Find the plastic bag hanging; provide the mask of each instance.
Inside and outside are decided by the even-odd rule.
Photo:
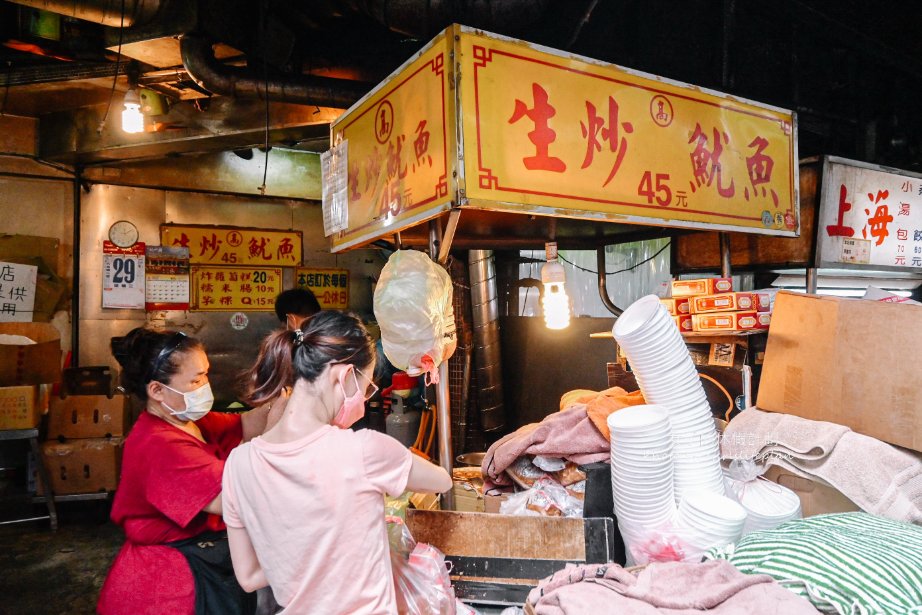
[[[374,295],[374,312],[380,328],[384,353],[392,364],[412,376],[426,374],[427,382],[438,383],[438,366],[453,354],[457,341],[452,304],[452,282],[447,272],[422,252],[411,250],[401,250],[392,254],[382,271]]]

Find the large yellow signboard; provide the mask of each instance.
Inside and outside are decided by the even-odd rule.
[[[455,166],[454,135],[454,105],[451,64],[451,39],[443,33],[416,57],[407,63],[386,82],[333,124],[333,143],[346,142],[348,154],[348,229],[332,236],[334,250],[346,248],[401,229],[437,214],[450,206],[455,193],[449,187]]]
[[[466,198],[476,207],[699,228],[722,228],[783,235],[797,235],[799,220],[796,193],[796,138],[793,113],[714,92],[535,47],[526,43],[484,35],[464,29],[460,40],[462,125],[464,137]]]
[[[302,260],[302,231],[187,225],[160,225],[161,246],[189,248],[191,264],[228,265],[284,266],[292,267],[301,265]]]
[[[369,243],[455,207],[665,226],[796,236],[799,232],[796,119],[790,111],[459,26],[452,26],[333,124],[333,145],[345,143],[348,191],[346,229],[332,235],[333,251]]]

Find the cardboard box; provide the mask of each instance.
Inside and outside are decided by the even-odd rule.
[[[42,394],[42,387],[34,385],[28,386],[0,387],[0,430],[32,429],[38,426],[42,414],[47,406],[47,396]]]
[[[477,512],[485,512],[485,508],[484,497],[468,483],[462,482],[454,482],[452,492],[454,496],[454,510],[458,511]]]
[[[759,312],[772,312],[772,294],[768,293],[762,293],[758,292],[753,294],[756,299],[756,307],[755,309]]]
[[[732,292],[713,295],[707,295],[691,297],[689,301],[690,309],[690,314],[716,312],[743,311],[752,311],[757,309],[757,299],[752,293]]]
[[[59,334],[54,326],[44,323],[0,323],[0,334],[22,336],[32,340],[36,344],[0,344],[0,386],[14,386],[60,382],[61,376],[61,352]]]
[[[771,466],[764,475],[764,477],[795,492],[800,500],[803,516],[807,517],[820,514],[858,511],[859,507],[838,490],[824,483],[801,477],[777,466]]]
[[[703,295],[709,295],[728,292],[732,292],[732,280],[728,278],[700,278],[702,279],[672,280],[672,297],[676,298]]]
[[[689,298],[661,298],[660,301],[667,309],[671,316],[675,316],[689,314],[690,312]]]
[[[48,424],[47,439],[68,438],[93,438],[125,435],[129,405],[127,395],[116,395],[111,398],[104,395],[73,395],[63,398],[55,397],[51,400]]]
[[[123,438],[91,438],[71,440],[63,443],[55,442],[45,442],[42,446],[42,454],[55,494],[78,494],[115,491],[118,484]]]
[[[753,311],[747,311],[745,312],[732,312],[697,314],[692,315],[693,323],[693,327],[695,331],[736,331],[755,330],[761,328],[767,328],[767,323],[763,324],[757,312]]]
[[[857,432],[899,446],[922,452],[922,413],[919,409],[922,388],[922,306],[780,292],[776,298],[767,345],[757,404],[760,409],[845,425]]]
[[[692,315],[688,314],[673,316],[674,321],[681,332],[689,332],[693,331],[693,322]]]
[[[508,494],[503,493],[495,495],[485,494],[484,496],[484,512],[488,513],[499,514],[500,512],[500,504],[508,498]]]

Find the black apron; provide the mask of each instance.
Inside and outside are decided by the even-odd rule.
[[[226,532],[205,532],[195,537],[167,544],[180,551],[188,562],[194,578],[195,590],[195,615],[253,615],[256,611],[257,598],[255,592],[246,593],[239,585],[234,574]]]

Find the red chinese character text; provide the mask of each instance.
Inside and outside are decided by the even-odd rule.
[[[537,83],[532,84],[534,106],[529,109],[526,103],[516,98],[514,113],[508,121],[511,125],[526,116],[534,123],[534,130],[528,133],[530,141],[536,146],[536,155],[523,158],[523,163],[528,170],[543,170],[557,172],[562,172],[566,170],[566,165],[560,158],[549,156],[549,145],[555,141],[556,133],[549,125],[549,119],[557,114],[555,108],[549,104],[547,92]]]
[[[851,210],[852,204],[846,201],[847,195],[847,190],[845,185],[841,183],[840,188],[837,223],[826,227],[828,236],[832,237],[837,236],[850,237],[854,237],[854,228],[844,225],[844,217],[846,213]]]
[[[746,158],[747,169],[750,181],[753,188],[753,195],[756,196],[759,186],[763,184],[770,183],[773,167],[773,159],[763,152],[768,147],[769,143],[765,138],[758,136],[749,144],[749,147],[756,147],[756,152]],[[774,206],[778,207],[778,197],[775,190],[771,188],[770,192],[772,196]],[[744,188],[744,195],[747,200],[749,199],[749,188]],[[766,196],[766,188],[762,186],[761,191],[763,197]]]
[[[201,250],[200,251],[199,256],[204,255],[206,251],[211,250],[210,259],[214,259],[220,248],[223,241],[217,238],[216,234],[212,233],[210,240],[207,236],[203,236],[200,245]]]
[[[724,143],[729,143],[729,137],[714,127],[712,150],[707,150],[708,138],[701,129],[700,124],[696,124],[695,130],[688,143],[695,143],[695,149],[690,155],[696,183],[690,183],[693,192],[699,187],[703,184],[709,186],[717,179],[717,191],[721,197],[732,197],[735,193],[735,187],[732,178],[729,186],[722,186],[722,172],[720,160]]]
[[[624,136],[619,136],[619,126],[627,134],[633,133],[633,125],[629,122],[619,122],[619,105],[611,95],[608,100],[608,125],[603,117],[598,115],[596,108],[591,102],[586,101],[588,119],[586,123],[580,122],[582,136],[587,139],[587,147],[585,157],[581,168],[586,168],[591,165],[595,151],[601,151],[602,147],[599,136],[608,143],[611,152],[618,152],[610,173],[602,186],[607,186],[619,169],[627,149],[627,142]]]
[[[870,235],[878,240],[875,245],[880,246],[889,235],[887,228],[888,224],[893,221],[893,216],[888,214],[888,208],[887,204],[877,205],[883,200],[889,197],[889,192],[878,190],[876,197],[869,193],[868,196],[877,207],[873,216],[868,218],[868,224],[870,224]],[[862,230],[862,236],[867,240],[868,230],[867,224]],[[870,210],[865,208],[865,213],[870,216]]]

